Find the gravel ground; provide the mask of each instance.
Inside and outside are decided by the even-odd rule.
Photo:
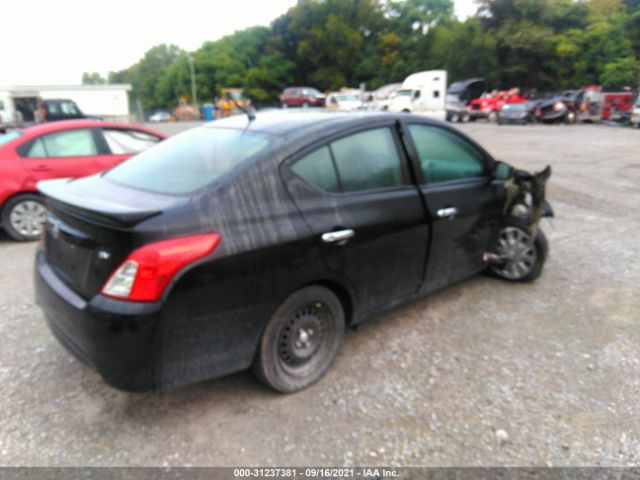
[[[511,284],[481,275],[374,319],[346,335],[343,349],[330,372],[322,381],[303,392],[285,396],[270,392],[247,372],[160,394],[128,394],[112,389],[60,347],[45,326],[42,314],[34,304],[31,274],[35,245],[14,243],[0,232],[0,336],[3,340],[0,350],[0,465],[110,466],[309,465],[550,466],[588,465],[623,466],[640,464],[640,315],[640,219],[640,131],[595,125],[502,127],[479,123],[460,127],[500,158],[527,169],[539,169],[549,162],[554,168],[548,195],[556,211],[555,227],[543,223],[550,242],[550,256],[542,277],[535,284]]]

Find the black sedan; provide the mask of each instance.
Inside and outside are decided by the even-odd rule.
[[[528,103],[524,102],[522,103],[517,103],[505,104],[499,111],[497,122],[499,125],[510,124],[518,124],[525,125],[534,120]]]
[[[365,113],[259,113],[256,119],[239,116],[199,127],[172,138],[102,174],[75,180],[51,180],[38,184],[48,206],[45,232],[35,266],[36,297],[56,338],[72,352],[96,369],[109,384],[127,390],[156,390],[199,381],[253,367],[260,378],[278,391],[289,392],[309,386],[326,372],[340,348],[344,331],[376,313],[486,270],[511,281],[531,281],[540,275],[547,253],[547,242],[537,223],[549,210],[543,192],[550,170],[532,175],[495,161],[481,146],[447,125],[418,116]]]

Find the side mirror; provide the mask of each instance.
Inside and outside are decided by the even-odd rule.
[[[505,181],[511,177],[512,177],[514,170],[512,166],[506,163],[497,160],[494,171],[494,177],[496,180]]]

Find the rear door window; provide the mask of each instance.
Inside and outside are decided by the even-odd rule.
[[[148,133],[130,129],[103,129],[104,138],[112,154],[135,154],[143,151],[158,143],[161,140],[157,137]]]
[[[89,129],[75,129],[41,136],[35,140],[30,149],[27,156],[31,158],[58,157],[70,157],[93,156],[99,154],[92,131]]]

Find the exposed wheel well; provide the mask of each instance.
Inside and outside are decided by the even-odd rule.
[[[2,225],[2,213],[4,209],[8,202],[15,198],[23,195],[27,195],[31,194],[40,196],[40,193],[36,191],[20,191],[6,198],[2,204],[0,204],[0,225]]]
[[[337,282],[329,280],[321,280],[308,285],[318,285],[326,287],[336,295],[340,301],[344,309],[346,327],[352,324],[353,318],[353,301],[347,289]]]

